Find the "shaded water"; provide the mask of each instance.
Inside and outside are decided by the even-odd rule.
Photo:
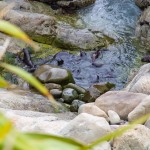
[[[55,59],[52,63],[57,65],[57,60],[63,59],[65,63],[61,66],[71,70],[74,76],[76,83],[77,84],[84,87],[89,87],[92,83],[99,82],[106,82],[108,81],[116,84],[116,89],[120,89],[124,87],[128,80],[128,76],[130,73],[131,68],[135,68],[140,65],[140,53],[137,48],[132,44],[132,40],[134,37],[135,26],[137,19],[140,14],[139,8],[135,5],[134,0],[97,0],[95,4],[89,7],[83,9],[78,12],[80,16],[84,21],[88,28],[94,31],[99,31],[106,35],[107,35],[115,39],[116,41],[114,44],[108,47],[109,51],[103,51],[99,56],[94,62],[94,65],[91,57],[93,52],[82,53],[82,57],[80,56],[73,55],[66,53],[57,54]]]

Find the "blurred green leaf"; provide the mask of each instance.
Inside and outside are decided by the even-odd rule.
[[[40,134],[33,133],[29,133],[27,134],[26,134],[18,136],[18,140],[16,141],[19,141],[23,139],[26,140],[30,141],[30,143],[32,146],[33,144],[35,148],[36,146],[36,150],[84,150],[85,147],[81,143],[77,142],[74,140],[67,138],[60,137],[52,135]]]
[[[38,49],[37,45],[27,36],[28,35],[24,33],[21,29],[14,25],[4,20],[0,20],[0,31],[1,31],[7,34],[20,39],[24,41],[30,45],[35,49]]]
[[[6,81],[0,76],[0,88],[4,88],[9,86],[9,83]]]
[[[12,125],[10,121],[7,119],[0,113],[0,143],[1,143],[11,130],[12,129]]]

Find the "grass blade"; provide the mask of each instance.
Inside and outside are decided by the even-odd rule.
[[[7,119],[1,114],[0,115],[0,144],[11,130],[12,129],[12,125],[11,122]]]
[[[27,34],[24,33],[21,29],[14,25],[4,20],[0,20],[0,31],[1,31],[7,34],[20,39],[27,43],[35,49],[38,49],[38,46],[29,38]]]
[[[0,76],[0,88],[8,87],[9,85],[10,84],[6,81]]]

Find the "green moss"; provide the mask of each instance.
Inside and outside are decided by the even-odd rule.
[[[42,43],[51,45],[53,42],[56,36],[44,35],[38,35],[34,33],[28,33],[29,36],[35,41],[41,43],[42,41]]]
[[[53,55],[61,51],[61,49],[59,48],[57,48],[53,46],[45,44],[39,43],[38,44],[40,48],[39,50],[34,53],[33,54],[35,59],[41,59],[45,58],[50,55]]]
[[[32,1],[34,2],[31,1],[30,2],[32,6],[32,12],[37,13],[45,14],[46,15],[55,17],[57,21],[61,21],[69,24],[74,27],[79,28],[85,28],[85,25],[81,18],[80,18],[78,14],[75,13],[71,14],[64,13],[61,9],[59,10],[53,10],[49,5],[42,3],[35,1],[37,2]]]

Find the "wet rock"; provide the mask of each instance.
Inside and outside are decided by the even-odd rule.
[[[126,91],[139,93],[150,94],[150,64],[146,64],[142,66],[137,74],[125,89]]]
[[[63,98],[59,98],[58,101],[58,102],[63,103],[64,103],[64,99]]]
[[[53,89],[51,91],[50,89],[50,93],[55,97],[53,98],[60,98],[62,94],[62,91],[58,89]]]
[[[126,132],[120,137],[116,138],[113,143],[113,150],[144,150],[149,149],[150,145],[150,129],[149,129],[142,125],[138,125],[138,126],[131,130]]]
[[[92,115],[95,116],[102,117],[106,119],[107,120],[108,120],[108,116],[107,115],[104,111],[100,109],[95,105],[93,104],[95,103],[86,103],[88,104],[84,104],[80,106],[78,112],[79,114],[83,113],[87,113]]]
[[[88,50],[92,49],[96,47],[104,47],[105,45],[105,44],[104,40],[101,40],[101,41],[91,32],[87,29],[75,29],[70,26],[71,25],[63,24],[62,23],[57,25],[56,34],[56,39],[53,44],[54,44],[61,48],[71,49],[75,49],[78,50],[79,48],[82,49]]]
[[[136,4],[141,8],[145,8],[149,6],[150,6],[150,0],[135,0]]]
[[[81,0],[83,1],[77,0],[72,0],[68,1],[66,0],[62,0],[57,2],[58,6],[59,6],[63,8],[69,10],[67,9],[72,10],[76,10],[90,5],[94,3],[96,1],[94,0]]]
[[[69,84],[64,87],[66,88],[70,88],[75,89],[79,94],[83,94],[87,91],[85,89],[75,84],[71,83],[69,83]]]
[[[126,120],[128,116],[129,113],[141,102],[149,95],[139,93],[135,93],[123,91],[109,91],[98,98],[96,99],[95,104],[95,105],[101,109],[106,113],[110,110],[112,110],[116,112],[120,117],[121,119]]]
[[[84,1],[76,0],[57,0],[59,1],[51,0],[29,0],[32,1],[37,1],[46,3],[50,5],[53,9],[61,8],[65,9],[67,12],[71,12],[68,10],[77,10],[77,9],[85,7],[90,5],[94,3],[96,1],[94,0],[82,0]],[[54,6],[55,4],[55,8]]]
[[[146,97],[137,107],[136,106],[134,110],[129,113],[128,118],[129,121],[132,121],[141,117],[145,115],[146,114],[150,113],[150,96]]]
[[[139,19],[137,23],[136,29],[136,33],[135,31],[137,37],[141,40],[139,41],[142,41],[143,44],[149,47],[150,45],[150,41],[149,43],[150,39],[150,7],[148,7],[148,8],[144,10]]]
[[[84,94],[79,94],[79,97],[78,98],[83,101],[84,101],[83,98],[84,98]]]
[[[73,100],[74,100],[78,98],[78,94],[76,90],[69,88],[67,88],[63,90],[62,97],[66,103],[67,103],[71,104]]]
[[[110,110],[108,112],[109,120],[111,124],[117,124],[121,122],[119,115],[114,111]]]
[[[52,83],[49,83],[45,84],[45,85],[48,90],[57,89],[62,90],[62,86],[59,84]]]
[[[83,114],[80,114],[70,122],[69,123],[69,124],[60,131],[60,134],[64,136],[72,138],[81,142],[85,144],[86,144],[90,143],[103,136],[107,134],[111,131],[110,127],[108,123],[105,119],[101,117],[97,117],[86,113],[81,113]]]
[[[73,100],[71,106],[70,107],[70,111],[73,112],[78,112],[79,107],[84,104],[86,103],[80,100]]]
[[[34,40],[41,43],[45,44],[54,45],[61,48],[70,49],[92,49],[96,47],[101,46],[103,47],[105,44],[104,39],[100,40],[91,32],[87,29],[76,29],[68,24],[60,22],[59,21],[58,23],[56,18],[49,15],[47,15],[39,13],[34,13],[30,11],[26,10],[26,12],[25,12],[18,10],[10,10],[4,17],[5,20],[9,21],[14,24],[17,25],[24,31]]]
[[[108,83],[98,83],[94,84],[91,86],[90,87],[87,92],[86,91],[84,98],[82,99],[86,102],[94,102],[96,99],[97,98],[101,95],[108,91],[114,87],[115,87],[115,85],[111,83],[107,82]]]
[[[140,60],[143,62],[150,62],[150,55],[146,55]]]
[[[71,74],[68,70],[54,66],[48,65],[43,65],[39,67],[38,67],[36,71],[34,73],[35,77],[36,77],[41,81],[44,83],[55,83],[63,85],[73,82],[74,84],[74,82],[73,78]]]

